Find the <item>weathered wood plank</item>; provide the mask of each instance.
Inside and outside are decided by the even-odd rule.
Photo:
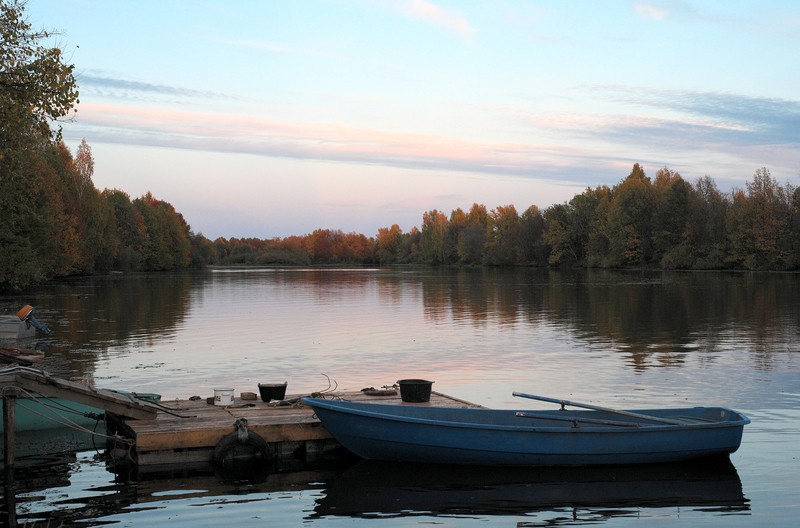
[[[222,407],[207,404],[204,400],[193,401],[187,400],[165,401],[160,404],[182,417],[163,412],[153,421],[123,420],[123,427],[134,440],[139,465],[167,464],[207,458],[221,439],[234,431],[234,423],[241,418],[247,419],[249,429],[271,444],[290,445],[306,442],[310,445],[320,441],[333,441],[331,436],[314,414],[311,408],[301,404],[281,406],[271,405],[261,401],[243,401],[237,398],[232,406]],[[392,396],[371,396],[358,391],[325,395],[327,397],[386,404],[455,407],[481,407],[475,404],[432,391],[430,403],[403,403],[398,393]],[[300,396],[287,396],[291,400]]]
[[[0,383],[4,386],[13,386],[38,395],[63,398],[75,402],[99,408],[118,415],[141,420],[153,420],[157,417],[158,407],[136,399],[130,396],[102,389],[96,389],[87,385],[73,382],[53,377],[42,371],[21,367],[6,369],[0,377]]]

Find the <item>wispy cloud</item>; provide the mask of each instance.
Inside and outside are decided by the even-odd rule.
[[[155,146],[193,150],[252,154],[267,157],[341,162],[401,168],[449,171],[552,179],[566,184],[578,178],[586,183],[614,181],[620,169],[635,161],[657,166],[669,165],[701,174],[747,170],[766,164],[797,172],[797,151],[800,146],[800,102],[711,92],[656,90],[622,86],[593,86],[591,95],[604,103],[615,102],[620,113],[528,116],[524,126],[535,133],[525,135],[526,141],[468,140],[452,136],[387,130],[365,126],[349,126],[331,122],[302,122],[241,113],[215,113],[173,108],[90,103],[80,105],[78,123],[97,142]],[[519,113],[507,110],[508,115]]]
[[[539,176],[555,167],[562,166],[578,156],[575,149],[543,143],[499,143],[470,141],[421,133],[405,133],[324,123],[298,123],[248,115],[199,112],[183,110],[89,103],[81,106],[78,116],[78,125],[91,129],[95,141],[200,150],[245,153],[275,157],[350,162],[406,168],[445,170],[525,176]]]
[[[89,73],[81,73],[76,77],[80,88],[88,90],[103,96],[122,98],[139,98],[143,95],[195,98],[196,97],[214,99],[235,99],[230,95],[214,92],[131,80]]]
[[[668,16],[669,12],[665,7],[658,6],[649,2],[637,2],[632,5],[634,10],[640,17],[657,20],[663,20]]]
[[[768,166],[786,177],[796,178],[800,167],[800,101],[757,97],[726,93],[673,90],[657,90],[628,86],[594,86],[581,90],[583,98],[596,100],[598,108],[606,108],[606,113],[534,114],[524,117],[524,126],[537,134],[560,138],[563,144],[573,145],[580,154],[574,157],[586,163],[595,158],[601,168],[630,159],[651,167],[669,166],[692,178],[710,173],[723,188],[747,176],[749,171],[762,166]]]
[[[756,145],[761,144],[791,144],[800,147],[800,101],[774,98],[757,97],[717,92],[703,92],[679,90],[646,90],[627,87],[607,87],[606,93],[613,98],[627,103],[668,110],[674,113],[675,117],[664,121],[670,124],[686,120],[683,116],[690,117],[696,129],[712,130],[726,133],[721,139],[738,144]]]
[[[447,9],[426,0],[409,0],[402,6],[402,13],[411,18],[422,20],[429,22],[454,32],[464,37],[471,37],[474,33],[474,29],[464,15],[457,11],[451,9]]]

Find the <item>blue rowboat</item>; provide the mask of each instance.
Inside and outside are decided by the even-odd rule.
[[[744,426],[751,420],[737,412],[723,407],[706,407],[620,411],[602,408],[587,410],[562,410],[511,411],[476,408],[448,408],[423,405],[363,403],[303,397],[303,403],[311,406],[326,429],[346,448],[362,458],[376,460],[481,465],[525,466],[582,466],[668,463],[733,453],[740,445]],[[586,405],[516,393],[515,395],[579,406]]]

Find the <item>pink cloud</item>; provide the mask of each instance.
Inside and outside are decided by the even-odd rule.
[[[547,144],[480,142],[429,134],[397,132],[317,122],[301,124],[251,115],[187,111],[152,107],[147,108],[97,103],[83,103],[77,118],[82,125],[96,129],[96,141],[158,145],[179,148],[251,153],[259,155],[339,161],[354,161],[408,167],[412,166],[480,172],[530,173],[532,164],[546,162],[552,164],[574,157],[565,148]]]

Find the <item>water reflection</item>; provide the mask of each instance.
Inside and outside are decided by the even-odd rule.
[[[218,383],[255,391],[258,382],[288,380],[293,394],[325,388],[323,371],[349,389],[377,386],[405,377],[430,377],[443,392],[492,407],[516,408],[512,389],[612,406],[638,407],[719,403],[753,413],[754,423],[746,433],[739,456],[749,499],[760,505],[759,514],[777,504],[776,518],[784,521],[792,504],[796,470],[790,463],[797,431],[796,403],[800,276],[793,274],[754,274],[512,270],[282,270],[269,269],[99,277],[57,281],[20,296],[0,297],[0,312],[11,313],[29,303],[54,330],[43,368],[66,378],[96,380],[99,386],[165,394],[166,399],[204,394]],[[537,516],[531,522],[586,523],[633,515],[637,508],[687,507],[719,514],[750,512],[736,470],[729,466],[698,471],[603,474],[603,470],[577,474],[548,471],[510,475],[506,472],[438,473],[359,465],[346,473],[311,475],[283,490],[278,477],[244,488],[217,481],[214,476],[182,475],[147,481],[110,480],[102,463],[82,458],[52,470],[53,483],[46,484],[44,470],[16,498],[23,523],[51,519],[80,525],[79,519],[152,525],[182,514],[184,526],[197,524],[190,515],[214,515],[216,505],[243,502],[218,514],[249,522],[260,515],[281,518],[276,508],[295,521],[339,525],[374,513],[401,518],[393,526],[406,525],[407,515],[431,515],[433,524],[467,507],[478,523],[504,515]],[[24,486],[29,477],[22,468],[17,481]],[[396,494],[405,504],[386,502]]]
[[[680,367],[701,351],[701,361],[712,362],[736,349],[751,354],[755,368],[764,371],[774,370],[788,352],[784,343],[795,341],[800,327],[800,310],[795,300],[800,296],[800,281],[796,274],[714,273],[513,270],[316,270],[248,270],[120,275],[58,281],[36,289],[22,297],[0,297],[0,311],[11,314],[22,304],[35,304],[38,316],[56,331],[48,344],[57,351],[62,364],[47,366],[76,378],[91,378],[94,365],[110,348],[146,349],[159,342],[176,338],[192,318],[200,325],[196,339],[218,339],[225,335],[220,326],[256,333],[267,323],[278,320],[275,310],[297,308],[298,318],[306,310],[306,322],[313,322],[313,307],[331,307],[349,326],[370,324],[365,318],[355,319],[352,314],[379,314],[385,326],[393,313],[396,333],[418,317],[428,326],[468,326],[474,331],[549,327],[592,349],[612,351],[635,372],[657,367]]]
[[[708,361],[732,346],[749,349],[754,354],[758,368],[766,370],[773,368],[775,355],[782,353],[781,346],[797,334],[800,323],[800,312],[795,301],[800,293],[800,281],[796,274],[642,272],[624,272],[599,270],[545,271],[541,270],[480,270],[427,272],[421,276],[425,316],[432,322],[454,321],[481,326],[492,320],[499,325],[554,325],[592,345],[597,344],[615,349],[634,370],[663,366],[681,366],[694,351],[702,349]]]
[[[372,518],[453,515],[528,515],[536,512],[569,510],[575,514],[595,520],[599,517],[628,515],[640,508],[690,507],[727,514],[748,512],[749,508],[737,471],[726,457],[712,462],[638,467],[513,469],[409,464],[368,461],[360,462],[330,482],[314,507],[315,516],[340,516],[360,518]],[[570,515],[569,522],[577,520]]]
[[[750,515],[750,508],[737,471],[727,458],[701,463],[634,467],[505,469],[361,461],[343,468],[332,467],[272,474],[256,483],[233,482],[214,472],[192,471],[152,474],[131,480],[129,475],[115,475],[106,471],[103,460],[90,454],[56,456],[19,469],[15,492],[3,504],[3,520],[10,526],[79,526],[113,524],[118,520],[128,525],[168,522],[189,526],[197,515],[220,521],[245,522],[268,515],[272,525],[327,524],[323,521],[342,517],[353,520],[423,518],[433,524],[453,518],[488,519],[506,517],[516,520],[518,526],[591,524],[623,517],[641,517],[646,509],[660,509],[660,517],[676,515],[668,511],[694,510],[711,516]],[[291,511],[283,511],[275,500],[290,501]],[[390,522],[386,526],[406,526],[402,521]],[[16,520],[7,514],[15,509]],[[520,517],[531,521],[519,524]]]
[[[174,334],[187,317],[191,289],[204,286],[203,275],[162,273],[152,274],[112,275],[56,281],[37,288],[23,297],[0,298],[0,308],[7,312],[20,303],[35,304],[38,316],[47,322],[54,331],[52,336],[38,339],[37,348],[57,351],[57,362],[51,353],[47,367],[52,373],[74,379],[93,380],[95,362],[112,346],[123,344],[128,347],[141,346]]]

